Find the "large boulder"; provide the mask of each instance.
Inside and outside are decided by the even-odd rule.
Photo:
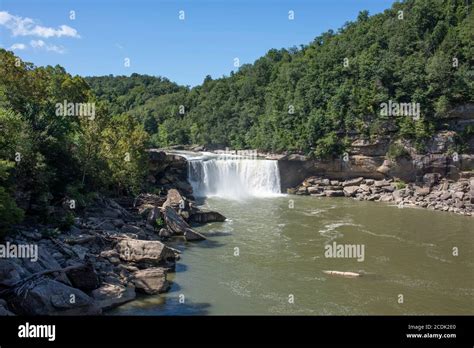
[[[105,310],[110,309],[123,304],[131,301],[135,299],[136,297],[135,287],[132,285],[128,285],[127,287],[117,284],[109,284],[107,283],[92,292],[92,296],[95,300],[97,304],[101,309]]]
[[[165,292],[169,289],[170,286],[167,280],[166,272],[164,268],[155,267],[136,271],[133,275],[133,281],[135,285],[137,291],[143,292],[147,294],[155,294]]]
[[[190,215],[189,221],[199,223],[220,222],[224,222],[226,219],[226,217],[219,213],[214,211],[209,211],[197,210]]]
[[[16,263],[10,260],[6,259],[0,259],[0,289],[4,288],[8,288],[13,286],[26,276],[30,274],[30,273]]]
[[[346,197],[354,197],[357,192],[359,188],[359,186],[345,186],[343,190]]]
[[[154,241],[130,239],[122,239],[116,246],[116,249],[119,254],[120,259],[129,262],[153,262],[157,263],[161,261],[174,261],[176,257],[174,251],[161,242],[159,241]]]
[[[22,315],[97,315],[101,314],[101,310],[90,297],[80,290],[73,288],[54,280],[47,278],[39,278],[41,279],[32,280],[25,283],[18,292],[13,295],[9,302],[11,309],[16,313]]]
[[[89,291],[99,288],[100,282],[98,276],[92,264],[87,262],[84,267],[68,270],[66,274],[71,282],[72,286],[81,290],[85,291]]]
[[[206,239],[203,235],[197,232],[190,228],[190,227],[182,217],[170,206],[166,206],[163,211],[164,218],[168,229],[176,235],[182,235],[189,241],[201,240]]]
[[[178,190],[174,189],[170,189],[167,194],[167,198],[164,204],[163,203],[163,208],[170,206],[175,209],[179,209],[181,207],[185,208],[184,207],[185,201],[181,194],[180,194]]]

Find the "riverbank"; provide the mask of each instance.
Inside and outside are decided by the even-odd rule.
[[[134,199],[124,198],[115,200],[98,196],[86,210],[76,216],[72,225],[66,232],[40,225],[29,226],[16,226],[17,234],[6,238],[6,244],[20,246],[35,246],[38,254],[31,258],[0,258],[0,315],[97,315],[135,299],[139,294],[154,295],[168,291],[170,287],[167,274],[174,271],[181,252],[167,245],[170,238],[182,240],[184,243],[206,239],[203,235],[193,229],[190,224],[225,220],[224,216],[216,212],[203,211],[194,207],[193,203],[174,189],[169,189],[167,195],[142,194]]]
[[[425,174],[422,184],[406,183],[389,179],[377,180],[360,177],[343,181],[335,180],[319,177],[310,177],[306,179],[297,187],[288,190],[289,193],[299,195],[308,195],[316,197],[347,197],[362,201],[392,202],[401,207],[409,206],[449,212],[461,215],[474,216],[474,178],[461,178],[457,181],[442,179],[436,174]]]

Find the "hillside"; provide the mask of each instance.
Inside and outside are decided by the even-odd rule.
[[[288,49],[273,49],[253,63],[242,66],[228,77],[213,79],[208,76],[201,85],[191,89],[169,84],[159,78],[155,80],[164,87],[148,89],[149,76],[109,77],[86,79],[100,97],[118,103],[119,110],[126,111],[146,124],[154,145],[197,144],[237,148],[256,148],[275,152],[296,151],[319,157],[334,156],[343,152],[353,134],[368,139],[376,137],[390,129],[392,138],[412,139],[419,150],[424,152],[424,143],[438,129],[443,128],[442,119],[446,112],[457,105],[474,101],[473,63],[474,51],[474,17],[464,0],[408,0],[394,5],[383,13],[371,16],[363,10],[355,21],[347,23],[337,31],[330,30],[314,39],[311,43]],[[417,117],[387,116],[381,114],[382,103],[408,103],[419,106]],[[142,80],[141,87],[134,87],[131,92],[140,91],[139,97],[123,97],[125,80],[130,81]],[[463,140],[460,136],[457,150],[462,152]]]

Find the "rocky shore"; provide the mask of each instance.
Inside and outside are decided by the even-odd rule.
[[[37,246],[37,259],[0,257],[0,315],[98,315],[110,309],[135,299],[138,294],[153,295],[168,291],[171,286],[166,274],[174,271],[176,263],[180,257],[180,252],[169,246],[169,239],[196,242],[206,238],[193,229],[192,224],[226,220],[224,216],[216,212],[200,210],[194,206],[189,185],[183,178],[184,167],[182,159],[167,158],[164,153],[154,153],[149,155],[155,164],[148,180],[156,183],[160,194],[145,193],[133,198],[125,197],[114,199],[97,196],[87,208],[77,213],[71,226],[65,231],[39,224],[15,226],[16,233],[5,238],[4,244],[19,246]],[[189,193],[188,198],[179,192]]]
[[[392,179],[377,180],[360,177],[343,181],[313,176],[306,179],[296,188],[288,189],[288,193],[299,195],[308,195],[316,197],[349,197],[358,200],[385,202],[392,202],[400,207],[407,206],[426,208],[434,210],[445,211],[467,216],[474,216],[474,177],[461,178],[456,181],[440,178],[440,174],[432,173],[423,175],[423,180],[420,184],[406,183]]]

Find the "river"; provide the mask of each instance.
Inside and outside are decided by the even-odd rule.
[[[247,181],[262,185],[262,166],[272,171],[273,165],[258,163],[254,174],[247,164],[233,166],[239,173],[229,182],[226,178],[228,171],[211,169],[206,173],[190,173],[193,185],[204,197],[201,201],[203,207],[221,212],[229,220],[195,228],[209,239],[196,243],[175,241],[171,244],[182,251],[182,257],[177,266],[176,273],[169,273],[168,278],[172,283],[171,291],[165,294],[140,298],[115,310],[110,314],[131,315],[200,315],[204,314],[233,315],[243,314],[284,315],[382,315],[411,314],[471,314],[474,310],[474,236],[472,218],[423,209],[403,208],[384,203],[355,201],[347,198],[325,198],[288,196],[275,193],[271,185],[278,185],[278,179],[264,174],[273,184],[268,186],[266,193],[247,186]],[[335,243],[364,246],[363,260],[352,257],[338,258],[326,257],[325,246]],[[324,274],[325,270],[360,272],[362,277],[350,278]],[[198,188],[199,182],[204,182],[203,174],[207,175],[208,185]],[[227,181],[218,185],[221,189],[215,189],[215,181]],[[232,197],[227,190],[241,193]],[[253,175],[257,175],[261,178],[255,181]]]

